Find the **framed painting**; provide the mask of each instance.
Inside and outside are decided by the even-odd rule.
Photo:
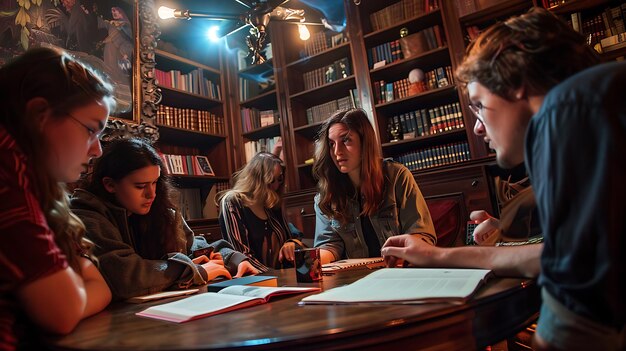
[[[161,94],[154,81],[154,51],[159,32],[153,0],[0,0],[0,65],[32,47],[44,46],[61,48],[101,73],[111,82],[115,89],[116,109],[111,113],[112,119],[108,127],[120,131],[127,130],[134,134],[146,134],[153,139],[157,138],[154,119]]]

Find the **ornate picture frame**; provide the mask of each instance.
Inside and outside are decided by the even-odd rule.
[[[154,0],[26,0],[22,1],[4,1],[0,7],[0,66],[12,58],[21,54],[30,47],[45,46],[61,48],[105,75],[115,86],[118,109],[111,116],[102,140],[133,135],[142,136],[152,140],[158,139],[158,132],[155,122],[156,111],[161,98],[161,93],[155,82],[154,68],[156,64],[154,52],[160,32],[158,25]]]

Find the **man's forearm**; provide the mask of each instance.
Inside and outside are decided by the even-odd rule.
[[[491,269],[499,276],[512,276],[537,277],[540,272],[540,258],[543,247],[543,244],[533,244],[531,245],[525,245],[505,247],[494,247],[476,246],[441,249],[432,257],[432,266]]]

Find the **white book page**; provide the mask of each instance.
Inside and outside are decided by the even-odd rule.
[[[219,311],[253,300],[258,299],[254,297],[234,295],[222,295],[215,293],[204,293],[173,302],[151,307],[136,314],[144,316],[153,317],[174,321],[184,321],[194,317],[208,314]]]
[[[252,286],[238,285],[234,285],[225,288],[219,291],[218,294],[228,294],[252,297],[266,299],[272,295],[284,293],[298,293],[319,290],[318,288],[292,287],[272,287]]]
[[[431,269],[409,268],[385,268],[374,272],[363,278],[349,285],[329,290],[322,293],[305,297],[301,302],[336,303],[383,302],[407,302],[434,299],[462,299],[470,296],[490,272],[489,270],[460,269]]]

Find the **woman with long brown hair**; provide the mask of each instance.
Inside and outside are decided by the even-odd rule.
[[[0,349],[7,350],[18,348],[30,349],[36,347],[25,343],[37,339],[26,336],[35,331],[69,333],[81,319],[98,312],[107,306],[112,296],[90,254],[91,243],[84,239],[85,228],[82,222],[70,212],[64,182],[75,182],[85,170],[90,159],[100,156],[102,152],[99,139],[113,105],[111,85],[63,51],[44,48],[31,50],[0,69],[0,195],[0,342]]]
[[[345,258],[379,257],[382,246],[387,238],[401,234],[416,234],[432,245],[436,244],[436,237],[429,211],[411,172],[401,164],[388,160],[383,160],[373,128],[363,110],[359,109],[336,112],[322,125],[316,145],[313,173],[318,181],[318,194],[315,200],[316,223],[315,246],[321,248],[322,263],[326,263]]]

